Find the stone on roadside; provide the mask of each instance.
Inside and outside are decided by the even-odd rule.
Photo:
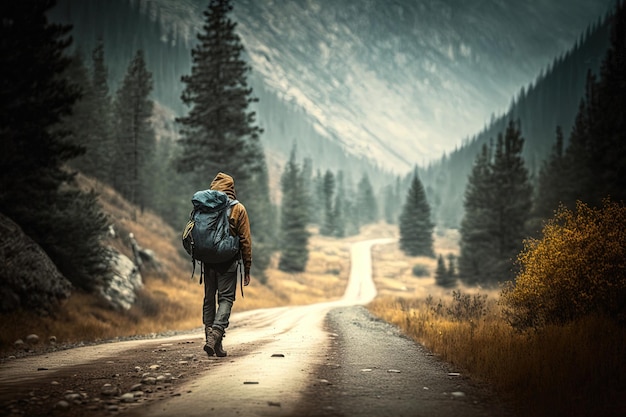
[[[155,377],[147,376],[142,379],[142,383],[146,384],[147,385],[156,385],[157,381]]]
[[[69,409],[70,405],[67,401],[63,400],[61,400],[56,403],[53,408],[56,409],[62,410],[66,410]]]
[[[142,387],[142,384],[140,383],[138,384],[134,384],[130,389],[131,392],[136,391],[141,391]]]
[[[14,342],[14,347],[19,349],[23,349],[25,345],[24,341],[21,339],[19,339]]]
[[[135,401],[135,397],[134,393],[124,393],[120,398],[121,401],[126,403],[133,402]]]
[[[116,386],[110,385],[112,384],[107,383],[102,386],[101,391],[100,391],[102,395],[107,396],[115,396],[120,394],[120,389]]]
[[[82,398],[81,394],[77,393],[69,393],[65,395],[65,399],[70,402],[79,402],[83,399]]]
[[[28,343],[32,345],[40,343],[39,342],[39,336],[35,334],[29,334],[26,338],[27,343]]]
[[[53,335],[49,337],[49,343],[55,345],[57,341],[57,337]]]

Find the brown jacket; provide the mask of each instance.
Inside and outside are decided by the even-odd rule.
[[[230,220],[230,228],[233,235],[239,237],[240,247],[244,265],[245,272],[249,275],[252,261],[252,246],[249,220],[245,206],[240,202],[231,208]],[[232,177],[224,173],[219,172],[211,183],[210,188],[214,190],[222,191],[227,194],[230,199],[235,200],[236,196],[234,181]]]

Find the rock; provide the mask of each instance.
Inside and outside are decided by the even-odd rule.
[[[386,372],[391,373],[401,373],[401,371],[396,369],[390,369]]]
[[[57,337],[53,335],[49,337],[49,343],[52,344],[56,344],[57,340]]]
[[[460,391],[455,391],[457,392],[453,392],[450,394],[454,397],[460,398],[461,397],[465,397],[465,393]]]
[[[106,283],[98,288],[99,292],[106,301],[113,307],[119,310],[129,310],[137,299],[136,291],[143,287],[142,277],[136,265],[126,256],[120,253],[113,248],[109,248],[112,272],[111,277]]]
[[[79,401],[83,398],[82,397],[79,393],[72,393],[65,395],[65,399],[70,402],[77,402],[75,401],[81,402]]]
[[[50,312],[58,305],[59,301],[67,298],[71,295],[72,284],[60,272],[41,247],[25,234],[17,224],[4,215],[0,213],[0,265],[4,266],[0,270],[0,312],[9,312],[21,308],[42,312]]]
[[[142,384],[134,384],[130,389],[131,392],[136,391],[141,391],[142,387]]]
[[[135,395],[132,393],[125,393],[120,397],[120,401],[127,403],[136,401],[135,400]]]
[[[115,396],[120,394],[120,389],[116,386],[110,385],[112,384],[107,383],[102,386],[101,391],[101,395],[108,396]]]
[[[158,370],[160,367],[160,365],[156,364],[152,364],[154,365],[150,365],[149,368],[151,370]]]
[[[25,344],[23,340],[21,339],[19,339],[14,342],[14,347],[18,349],[23,349],[25,346]]]
[[[35,334],[29,334],[26,338],[27,343],[28,343],[32,345],[40,343],[39,342],[39,336]]]
[[[157,381],[155,377],[147,376],[142,379],[142,383],[146,384],[147,385],[156,385]]]
[[[70,408],[70,404],[66,401],[65,400],[61,400],[56,403],[53,408],[55,409],[66,410]]]

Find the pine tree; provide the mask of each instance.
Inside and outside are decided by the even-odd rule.
[[[93,162],[93,166],[86,173],[92,175],[104,182],[115,186],[118,178],[112,168],[114,164],[115,146],[113,137],[112,104],[108,84],[108,69],[105,63],[103,38],[99,38],[97,45],[92,53],[93,71],[91,83],[91,89],[86,99],[90,101],[92,115],[88,122],[90,123],[89,132],[89,137],[85,138],[89,160]]]
[[[70,141],[67,129],[58,124],[66,120],[80,94],[79,86],[70,82],[64,75],[71,59],[63,53],[71,43],[68,26],[47,23],[46,13],[54,6],[54,1],[28,0],[20,2],[1,2],[0,9],[2,17],[0,50],[3,72],[2,88],[0,92],[0,129],[2,133],[2,146],[0,157],[0,211],[20,225],[24,232],[43,248],[62,273],[77,287],[92,289],[107,274],[106,253],[100,241],[106,231],[106,219],[100,210],[94,194],[84,194],[77,189],[73,180],[75,176],[64,167],[68,161],[84,152],[84,148]]]
[[[327,170],[323,178],[323,192],[324,210],[323,221],[320,230],[320,234],[326,236],[331,236],[334,234],[335,228],[334,218],[333,201],[335,190],[335,178],[333,173],[329,170]]]
[[[522,154],[524,141],[519,127],[511,120],[507,127],[503,138],[499,135],[495,153],[492,172],[494,179],[494,193],[496,197],[495,215],[498,222],[498,255],[503,265],[499,272],[510,276],[510,266],[522,247],[522,241],[527,235],[527,223],[532,205],[532,188],[529,181],[528,174]],[[498,277],[497,281],[505,281],[507,276]]]
[[[276,243],[278,235],[277,230],[277,209],[270,199],[269,181],[267,167],[263,156],[261,162],[261,171],[253,176],[249,183],[251,187],[241,190],[246,196],[246,206],[250,220],[251,231],[254,255],[254,260],[252,266],[252,274],[264,285],[267,281],[266,270],[270,264],[272,253],[277,250]]]
[[[563,200],[564,190],[567,185],[566,176],[566,168],[564,158],[564,139],[561,127],[557,125],[556,134],[556,141],[551,154],[541,167],[538,178],[536,194],[534,200],[532,214],[534,222],[533,228],[530,232],[541,229],[541,221],[551,218]]]
[[[251,69],[241,57],[244,51],[240,38],[235,31],[237,25],[228,16],[232,9],[230,0],[211,0],[207,10],[203,13],[204,17],[203,31],[197,35],[198,42],[192,51],[192,74],[181,77],[185,86],[182,96],[182,102],[191,108],[186,116],[177,118],[177,122],[182,126],[180,143],[183,149],[176,161],[176,169],[182,173],[193,173],[199,183],[204,183],[218,171],[223,171],[234,177],[239,184],[243,184],[251,178],[253,173],[261,170],[259,154],[261,150],[258,140],[261,130],[255,123],[255,113],[248,111],[248,106],[257,100],[251,96],[252,90],[247,83],[247,76]]]
[[[461,226],[461,255],[459,261],[459,276],[466,284],[473,285],[480,283],[488,285],[494,285],[512,278],[513,261],[522,247],[523,240],[527,233],[526,229],[532,198],[532,189],[528,177],[528,173],[521,155],[524,142],[520,130],[513,121],[510,121],[504,135],[499,134],[494,155],[491,162],[491,152],[484,146],[476,161],[468,181],[465,198],[465,214]]]
[[[119,190],[129,201],[143,209],[152,188],[156,188],[157,184],[148,184],[152,177],[148,170],[151,161],[155,154],[156,138],[150,119],[153,111],[153,102],[149,97],[153,88],[152,74],[147,70],[143,51],[139,49],[130,64],[122,84],[116,95],[115,103],[116,139],[116,148],[115,169],[118,178],[122,177],[126,179],[118,183]],[[133,218],[137,214],[133,213]]]
[[[604,198],[609,197],[615,201],[626,200],[626,44],[626,3],[622,1],[616,3],[615,10],[611,18],[611,28],[610,45],[601,65],[599,79],[590,81],[590,91],[587,95],[588,115],[587,120],[590,138],[589,147],[589,166],[593,180],[592,194],[588,200],[595,206],[601,206]]]
[[[434,225],[431,220],[430,207],[427,201],[423,186],[415,170],[399,220],[400,242],[400,247],[408,256],[434,256],[433,241],[433,231]]]
[[[455,279],[453,273],[448,269],[446,267],[445,261],[443,255],[439,254],[437,261],[437,266],[435,272],[435,280],[436,284],[442,287],[447,288],[453,287],[455,284]]]
[[[344,177],[343,172],[339,171],[337,175],[337,192],[336,192],[333,210],[333,220],[334,230],[333,235],[336,237],[341,238],[346,236],[346,224],[345,220],[348,215],[345,209],[344,201],[346,193],[345,194]]]
[[[367,174],[363,174],[358,184],[357,191],[357,210],[359,221],[361,225],[375,223],[378,221],[378,205],[371,183]]]
[[[308,259],[308,247],[309,233],[307,229],[308,219],[308,210],[307,206],[308,198],[303,182],[300,168],[296,162],[295,150],[292,150],[290,158],[285,168],[281,178],[282,199],[281,222],[282,241],[281,254],[279,261],[279,269],[288,272],[301,272],[305,270]]]
[[[491,161],[491,148],[484,144],[476,158],[466,186],[464,202],[465,214],[461,222],[460,235],[460,256],[458,262],[459,276],[462,281],[469,285],[475,285],[482,281],[487,271],[492,254],[496,252],[496,235],[497,225],[494,213],[495,201]]]

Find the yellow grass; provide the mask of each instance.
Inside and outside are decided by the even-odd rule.
[[[504,398],[510,398],[523,416],[611,416],[626,415],[626,329],[602,317],[590,317],[563,327],[549,327],[540,332],[519,334],[503,320],[498,304],[499,291],[456,287],[464,293],[487,294],[486,315],[480,319],[455,321],[445,310],[453,305],[452,290],[443,290],[434,284],[434,260],[405,256],[395,244],[374,248],[374,277],[381,296],[368,306],[374,314],[387,321],[398,325],[406,334],[427,347],[437,355],[477,379],[491,383]],[[437,253],[458,253],[453,234],[447,233],[437,237],[435,244]],[[432,265],[431,276],[418,278],[412,276],[411,267],[417,263]]]

